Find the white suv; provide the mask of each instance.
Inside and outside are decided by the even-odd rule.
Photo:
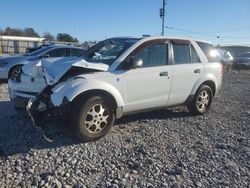
[[[126,37],[122,38],[114,38],[108,39],[97,44],[86,52],[84,57],[56,59],[47,59],[39,62],[24,66],[20,82],[9,79],[10,97],[14,103],[17,98],[22,99],[26,101],[30,99],[27,106],[28,111],[35,123],[41,126],[44,119],[48,116],[62,113],[65,114],[70,114],[72,125],[76,130],[77,135],[85,141],[91,141],[99,139],[107,133],[113,125],[115,120],[125,115],[138,112],[181,105],[187,105],[190,112],[199,115],[206,113],[210,109],[213,98],[218,92],[221,86],[223,73],[223,67],[219,62],[217,52],[210,43],[185,39],[181,39],[161,37],[153,37],[137,38]]]

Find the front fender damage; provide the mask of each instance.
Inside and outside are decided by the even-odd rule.
[[[69,114],[67,113],[70,107],[70,104],[66,97],[64,99],[61,105],[57,107],[55,107],[53,103],[51,101],[50,97],[52,93],[52,86],[48,86],[34,99],[30,99],[26,107],[27,112],[31,119],[34,126],[42,133],[44,137],[47,141],[52,142],[53,140],[47,129],[46,124],[47,122],[52,120],[52,121],[60,117],[64,114]]]

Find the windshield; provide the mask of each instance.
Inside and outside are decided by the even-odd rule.
[[[129,38],[116,38],[112,39],[109,39],[101,42],[91,48],[85,52],[83,58],[90,62],[98,62],[110,65],[124,52],[131,46],[136,43],[139,39]]]
[[[40,55],[49,50],[53,48],[53,46],[48,46],[50,47],[45,47],[37,50],[33,52],[27,54],[25,55],[32,56],[36,56]]]

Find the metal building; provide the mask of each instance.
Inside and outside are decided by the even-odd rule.
[[[25,53],[26,49],[27,48],[31,48],[40,46],[45,40],[45,38],[26,37],[13,36],[0,36],[0,53],[17,54],[21,53]]]

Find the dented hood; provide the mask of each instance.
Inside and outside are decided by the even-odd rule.
[[[48,84],[51,85],[55,84],[65,73],[71,69],[71,67],[77,67],[87,69],[102,71],[108,71],[109,66],[105,64],[101,63],[88,62],[85,60],[81,58],[77,57],[69,57],[67,58],[63,58],[56,60],[47,59],[41,61],[41,67],[45,68],[44,69],[44,75],[46,78]]]
[[[79,57],[66,57],[62,58],[49,58],[33,62],[25,65],[22,69],[24,73],[33,77],[41,77],[39,76],[45,77],[48,85],[52,85],[56,83],[65,73],[71,69],[71,67],[77,67],[87,69],[102,71],[108,71],[109,66],[105,64],[101,63],[88,62],[85,60]]]

